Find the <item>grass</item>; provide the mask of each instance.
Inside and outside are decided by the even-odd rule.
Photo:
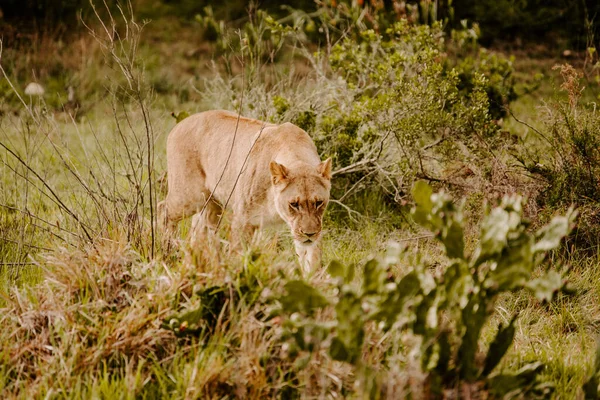
[[[516,294],[506,297],[499,305],[500,313],[507,316],[514,312],[519,312],[519,320],[514,344],[504,364],[507,368],[518,366],[522,362],[537,360],[547,365],[543,375],[556,384],[557,398],[573,398],[580,395],[579,389],[593,368],[593,359],[591,355],[595,353],[598,322],[600,311],[596,298],[600,282],[597,270],[598,261],[581,260],[574,263],[573,269],[566,276],[572,287],[577,288],[574,294],[560,297],[557,301],[545,306],[537,304],[531,296]]]
[[[600,305],[597,300],[600,287],[599,261],[597,249],[586,255],[579,254],[572,246],[570,250],[554,256],[553,261],[557,268],[569,267],[566,277],[572,290],[571,294],[562,296],[550,305],[536,305],[531,297],[518,293],[508,296],[501,301],[500,314],[509,315],[517,310],[520,316],[514,344],[504,365],[512,368],[525,360],[539,360],[547,365],[544,375],[557,386],[556,398],[573,398],[581,396],[580,387],[593,368],[593,354],[597,345]],[[537,87],[534,91],[518,98],[510,107],[517,119],[508,118],[503,128],[521,137],[524,146],[539,146],[541,138],[529,126],[544,131],[543,116],[549,103],[554,100],[565,100],[568,94],[557,90],[562,81],[555,65],[571,63],[581,70],[584,66],[585,55],[579,54],[568,60],[556,54],[549,54],[546,49],[539,49],[530,54],[517,52],[515,67],[515,76],[522,87]],[[597,95],[597,85],[589,81],[582,93],[581,104],[593,104]],[[550,210],[539,210],[538,219],[547,220]]]
[[[80,47],[82,64],[74,68],[85,110],[76,120],[66,117],[56,105],[25,99],[28,110],[16,101],[9,106],[19,114],[0,118],[0,159],[0,316],[0,386],[4,398],[242,398],[275,397],[338,398],[359,393],[357,371],[322,354],[306,359],[287,356],[280,319],[269,317],[269,299],[282,293],[285,282],[297,277],[297,266],[289,238],[276,238],[273,233],[259,234],[241,255],[218,250],[188,248],[184,239],[176,250],[163,249],[160,233],[153,231],[150,210],[164,195],[156,181],[165,169],[164,146],[166,135],[175,122],[170,116],[171,111],[199,111],[226,94],[209,92],[223,87],[196,56],[187,56],[200,38],[194,28],[165,19],[152,26],[137,55],[145,62],[132,68],[144,90],[139,97],[129,88],[118,68],[122,60],[102,56],[106,48],[86,37]],[[554,254],[555,267],[570,266],[566,276],[574,291],[544,306],[522,291],[502,297],[493,323],[485,329],[484,340],[489,344],[499,322],[505,322],[514,311],[520,313],[514,343],[499,369],[514,371],[530,360],[546,363],[544,377],[556,385],[555,398],[580,397],[580,387],[592,370],[595,342],[600,322],[600,259],[573,252]],[[364,215],[359,217],[334,203],[329,210],[324,247],[325,264],[336,259],[346,265],[360,265],[366,258],[384,251],[388,240],[403,241],[413,253],[420,252],[433,269],[438,267],[441,251],[424,232],[414,229],[397,207],[390,207],[375,193],[356,198],[354,207]],[[365,360],[376,366],[385,351],[394,352],[396,364],[379,367],[390,376],[389,396],[418,391],[423,378],[401,347],[369,326]],[[203,305],[201,291],[212,286],[225,290],[224,305],[213,310],[213,324],[198,327],[203,334],[193,335],[180,325],[169,326],[170,322]],[[534,95],[522,96],[512,110],[536,127],[536,108],[552,89],[546,79]],[[516,64],[520,82],[530,79],[532,65],[549,74],[554,60],[526,60]],[[17,62],[7,74],[18,88],[26,85],[24,67]],[[318,271],[308,278],[313,285],[326,289],[332,282],[325,272]],[[503,128],[524,137],[523,126],[508,118]],[[186,82],[193,81],[199,88],[206,77],[206,84],[200,94]],[[476,222],[480,198],[471,204]],[[250,100],[261,106],[259,91]],[[225,242],[229,233],[226,225],[220,235]],[[101,77],[102,85],[86,80]],[[144,124],[144,112],[152,125]]]

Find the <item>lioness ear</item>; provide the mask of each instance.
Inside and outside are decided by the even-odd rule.
[[[273,184],[277,184],[286,179],[289,174],[288,170],[285,166],[274,161],[271,161],[269,166],[272,178],[272,182]]]
[[[332,161],[331,157],[326,160],[320,163],[317,169],[320,174],[325,178],[329,180],[331,180],[332,174]]]

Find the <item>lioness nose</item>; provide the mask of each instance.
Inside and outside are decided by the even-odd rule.
[[[308,232],[303,232],[303,234],[310,238],[311,237],[312,237],[317,234],[317,232],[307,233]]]

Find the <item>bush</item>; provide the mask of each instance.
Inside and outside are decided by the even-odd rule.
[[[507,106],[513,101],[517,99],[517,95],[515,91],[515,82],[512,74],[513,72],[512,61],[502,56],[482,48],[478,50],[477,56],[467,55],[460,57],[458,62],[455,67],[459,74],[459,88],[466,96],[475,89],[477,76],[478,74],[482,74],[487,78],[484,89],[488,98],[488,108],[490,116],[493,120],[498,120],[507,116]]]
[[[239,48],[247,61],[244,88],[240,90],[239,79],[230,78],[208,81],[206,99],[214,107],[238,110],[243,114],[276,122],[291,121],[308,130],[323,157],[333,157],[336,171],[334,197],[347,197],[367,189],[383,190],[392,202],[400,202],[409,192],[416,177],[445,182],[444,169],[448,162],[487,164],[490,150],[501,142],[495,120],[503,115],[505,104],[514,98],[511,61],[484,51],[478,52],[473,41],[464,41],[454,46],[469,55],[460,63],[454,64],[448,55],[446,37],[440,24],[413,25],[403,19],[382,33],[371,30],[361,30],[359,42],[349,38],[343,39],[329,49],[312,54],[301,50],[310,68],[308,75],[299,79],[292,69],[277,70],[270,65],[255,62],[264,52],[243,36],[239,45],[228,45],[227,48]],[[301,43],[305,41],[296,25],[286,27],[263,15],[269,25],[260,24],[252,28],[255,36],[261,37],[268,31],[285,33],[289,43]]]
[[[409,256],[412,266],[402,276],[396,277],[392,269],[408,257],[398,245],[392,245],[384,259],[371,259],[363,266],[361,286],[355,284],[354,267],[331,263],[328,270],[337,282],[335,291],[322,291],[300,280],[288,281],[285,286],[287,293],[280,298],[281,310],[286,318],[284,325],[290,345],[289,357],[322,357],[324,349],[332,359],[353,365],[365,396],[378,398],[391,390],[392,383],[385,373],[398,358],[394,356],[396,351],[415,355],[418,368],[424,376],[423,385],[418,391],[436,398],[459,386],[463,395],[469,397],[488,390],[494,397],[522,395],[548,395],[552,386],[536,379],[543,366],[539,363],[527,364],[514,373],[494,372],[512,343],[515,333],[516,313],[507,323],[499,325],[495,337],[485,352],[480,350],[482,331],[495,313],[495,304],[502,293],[524,289],[528,290],[540,301],[549,301],[566,285],[560,274],[548,265],[537,275],[547,253],[558,247],[561,240],[570,231],[575,213],[570,211],[534,233],[528,233],[528,222],[521,220],[521,197],[505,197],[499,207],[487,211],[481,223],[478,245],[471,254],[466,254],[462,209],[454,205],[451,198],[443,193],[434,194],[427,184],[418,181],[412,194],[417,204],[411,212],[415,221],[433,232],[445,250],[446,258],[440,273],[434,273],[422,261],[424,254]],[[389,339],[376,362],[384,367],[375,367],[365,357],[367,331],[380,331]],[[411,370],[410,365],[404,365],[403,370]]]

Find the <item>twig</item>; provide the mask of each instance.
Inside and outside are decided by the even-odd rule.
[[[38,263],[34,262],[0,262],[0,266],[17,266],[34,265],[38,265]]]
[[[209,203],[212,199],[216,190],[220,184],[224,175],[232,155],[239,127],[239,123],[241,118],[241,114],[243,105],[245,89],[245,68],[242,68],[242,88],[240,98],[240,104],[238,108],[238,113],[236,121],[236,124],[232,141],[226,161],[221,174],[215,186],[211,191],[205,203],[199,213],[200,214],[204,212]],[[217,225],[217,229],[220,224],[223,214],[221,214]],[[235,190],[235,184],[231,191]],[[243,61],[242,57],[242,66],[244,66]],[[242,55],[243,58],[243,52]]]
[[[0,240],[5,241],[11,243],[18,244],[19,246],[23,246],[40,250],[48,251],[52,251],[51,249],[26,243],[24,243],[20,241],[9,239],[4,237],[0,237]]]
[[[139,150],[139,166],[136,170],[133,165],[133,158],[115,112],[119,134],[125,146],[135,183],[136,200],[133,212],[137,213],[138,206],[144,206],[144,192],[148,187],[149,203],[151,240],[150,257],[154,258],[156,243],[155,222],[156,195],[154,181],[154,159],[155,155],[154,138],[154,131],[148,107],[143,97],[142,90],[143,75],[136,69],[135,60],[138,48],[140,34],[146,23],[139,24],[134,20],[132,4],[128,1],[125,8],[118,3],[117,8],[125,24],[124,36],[122,36],[116,28],[116,23],[107,2],[103,0],[103,4],[110,19],[108,23],[104,22],[93,4],[91,4],[93,12],[100,24],[104,33],[98,33],[82,20],[83,25],[87,28],[91,36],[100,44],[102,48],[115,62],[126,79],[128,88],[133,93],[129,96],[138,104],[142,114],[145,131],[145,153],[142,148],[144,140],[139,140],[129,120],[126,108],[123,106],[125,116]],[[147,175],[147,179],[143,180],[144,170]],[[139,179],[135,174],[137,170],[140,174]],[[141,228],[141,220],[136,220]],[[116,112],[114,105],[112,110]]]
[[[375,165],[381,173],[382,176],[388,181],[395,192],[393,195],[394,197],[394,201],[398,201],[400,190],[394,182],[389,176],[390,174],[386,172],[385,168],[380,165],[378,164],[380,163],[375,163]]]
[[[547,141],[552,146],[552,142],[543,134],[537,129],[531,125],[524,121],[519,120],[508,106],[504,108],[509,112],[511,116],[516,122],[521,124],[527,127],[536,133],[541,137]]]
[[[445,180],[429,176],[428,174],[423,171],[420,171],[422,172],[416,175],[419,179],[423,179],[428,181],[431,182],[435,182],[447,184],[449,184],[451,183]],[[460,185],[456,184],[456,185],[461,186],[463,185]]]
[[[337,200],[341,202],[349,196],[355,188],[357,188],[359,184],[371,175],[377,171],[373,170],[361,177],[357,182],[353,184],[353,186],[344,193],[342,197]]]
[[[154,258],[155,248],[155,230],[154,205],[155,197],[153,184],[154,160],[154,143],[152,139],[154,135],[152,125],[149,118],[148,111],[141,97],[141,93],[138,86],[136,92],[139,105],[140,103],[146,131],[147,147],[147,167],[149,191],[150,214],[151,224],[151,258]]]
[[[427,235],[423,235],[409,238],[399,239],[394,239],[394,241],[399,242],[403,242],[417,240],[433,238],[436,236],[433,234],[425,234]]]
[[[425,146],[420,149],[420,151],[424,151],[429,149],[438,145],[447,139],[447,136],[445,135],[443,136],[434,142]]]
[[[1,204],[0,203],[0,207],[4,207],[10,209],[20,212],[29,217],[39,220],[52,227],[63,231],[72,235],[81,240],[82,238],[78,235],[59,226],[51,223],[41,218],[30,213],[29,211],[25,211],[15,208]],[[57,238],[66,244],[76,248],[78,247],[53,231],[51,228],[44,226],[38,224],[30,220],[29,224],[34,227],[38,229],[42,230]]]
[[[332,199],[330,199],[329,202],[335,204],[339,205],[347,211],[349,216],[353,221],[357,222],[358,220],[352,217],[352,214],[357,214],[361,219],[363,216],[362,214],[354,210],[348,206],[338,200]]]
[[[359,167],[370,164],[374,163],[377,159],[366,159],[344,167],[332,172],[332,176],[348,173],[354,172],[359,169],[357,168]]]
[[[108,219],[103,206],[96,197],[93,193],[92,189],[88,185],[83,179],[77,170],[75,166],[70,165],[70,164],[64,156],[56,144],[48,136],[48,141],[51,145],[53,149],[58,156],[62,162],[67,171],[71,173],[75,178],[91,199],[95,204],[97,209],[102,213],[104,218]]]
[[[81,237],[75,233],[68,230],[50,222],[40,217],[35,215],[28,211],[24,210],[4,204],[0,203],[0,207],[2,207],[10,210],[19,212],[28,216],[34,218],[43,222],[66,233],[67,233],[81,239]]]

